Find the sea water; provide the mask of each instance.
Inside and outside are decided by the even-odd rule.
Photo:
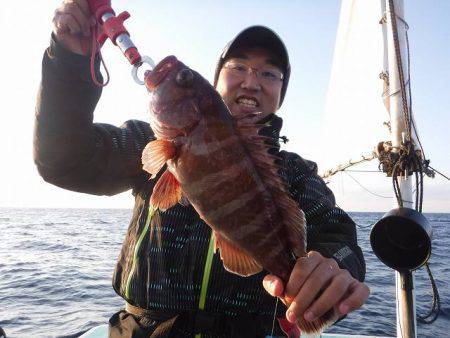
[[[0,209],[0,325],[10,337],[74,337],[96,325],[107,323],[109,317],[123,307],[123,301],[111,288],[111,277],[131,216],[131,210],[105,209],[7,209]],[[335,333],[395,336],[395,285],[394,272],[382,264],[371,251],[369,240],[370,226],[381,217],[382,213],[350,213],[358,226],[358,241],[364,252],[367,265],[366,283],[371,288],[371,295],[363,307],[327,331]],[[425,214],[434,229],[432,257],[430,263],[440,294],[442,311],[439,318],[432,325],[418,324],[418,337],[450,337],[450,288],[448,283],[450,275],[450,237],[447,230],[450,225],[450,214]],[[420,269],[416,274],[416,297],[419,313],[427,313],[431,300],[431,289],[425,269]]]

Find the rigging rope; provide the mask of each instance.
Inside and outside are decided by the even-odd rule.
[[[437,173],[443,177],[448,180],[450,180],[450,178],[442,173],[436,169],[432,167],[428,164],[429,162],[429,161],[430,160],[426,161],[425,162],[426,167],[430,168],[433,172]]]
[[[428,263],[426,263],[425,266],[432,288],[432,302],[431,309],[424,315],[417,314],[417,316],[420,322],[426,324],[430,324],[432,323],[438,318],[440,310],[441,305],[440,302],[440,298],[436,284],[432,274]]]
[[[423,184],[424,172],[428,175],[429,160],[424,162],[425,153],[417,132],[413,117],[411,89],[410,58],[410,53],[408,31],[409,26],[404,19],[397,16],[395,12],[393,0],[389,0],[389,9],[392,26],[392,31],[399,78],[402,98],[402,103],[405,126],[407,134],[406,138],[398,151],[398,157],[394,158],[395,162],[392,173],[392,179],[394,191],[399,207],[403,207],[403,200],[398,178],[407,177],[414,172],[416,189],[415,190],[415,210],[422,213],[423,201]],[[429,312],[423,316],[417,314],[418,319],[423,323],[430,324],[436,320],[440,312],[440,299],[438,290],[428,263],[424,263],[428,274],[432,289],[432,304]],[[407,52],[409,105],[405,85],[396,20],[397,18],[404,23]],[[414,141],[411,135],[411,125],[414,130],[415,136],[420,147],[421,151],[421,157],[415,150]]]
[[[379,173],[382,171],[378,170],[357,170],[347,169],[344,171],[351,172],[357,172],[372,173]]]
[[[366,188],[352,176],[346,171],[341,171],[347,175],[354,181],[362,188],[369,193],[377,197],[383,198],[387,198],[389,199],[393,198],[390,196],[386,196],[380,195],[370,191],[370,190]]]
[[[403,207],[403,198],[401,194],[400,186],[397,178],[401,175],[402,170],[406,172],[405,176],[408,174],[409,170],[413,170],[415,178],[415,210],[422,213],[423,207],[423,190],[424,168],[421,159],[414,150],[413,144],[409,143],[409,147],[404,145],[401,147],[398,159],[394,166],[392,177],[393,186],[399,207]],[[417,314],[419,321],[425,324],[431,324],[438,318],[441,306],[439,293],[430,268],[428,262],[425,265],[432,289],[432,302],[429,310],[427,314],[422,316]]]
[[[351,159],[346,163],[339,165],[335,168],[327,170],[325,173],[320,176],[324,179],[325,179],[330,177],[334,175],[339,172],[344,171],[353,166],[359,164],[363,162],[370,161],[376,158],[377,154],[373,151],[371,155],[361,155],[361,158],[358,160],[353,160]]]
[[[405,26],[405,33],[406,41],[407,53],[408,75],[408,81],[409,105],[409,112],[412,126],[414,130],[415,135],[421,149],[423,158],[424,159],[426,158],[423,146],[422,145],[415,123],[413,116],[412,99],[411,84],[410,63],[410,51],[409,40],[408,31],[409,27],[408,25],[403,19],[399,18],[400,20],[404,22]]]
[[[411,139],[411,127],[409,117],[409,113],[405,83],[400,49],[400,45],[398,37],[397,23],[396,18],[397,20],[397,16],[395,13],[393,0],[389,0],[389,8],[393,38],[394,42],[394,46],[397,64],[398,73],[400,84],[401,93],[402,99],[402,105],[406,128],[407,134],[407,140],[410,141]]]

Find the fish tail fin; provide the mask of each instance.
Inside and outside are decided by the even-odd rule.
[[[278,318],[278,322],[280,327],[285,334],[287,338],[291,338],[310,337],[320,337],[322,331],[331,325],[335,320],[328,319],[324,316],[314,321],[309,322],[302,320],[296,323],[290,323],[287,319],[283,318]]]
[[[300,338],[301,334],[300,328],[297,324],[291,323],[285,318],[278,318],[278,322],[280,327],[284,333],[285,333],[287,338]]]
[[[303,334],[304,333],[308,337],[319,337],[323,331],[334,323],[338,318],[338,317],[334,309],[330,309],[329,311],[324,314],[324,315],[313,321],[307,321],[303,319],[299,320],[297,324]]]
[[[339,317],[337,313],[333,307],[323,315],[313,321],[307,321],[302,318],[295,324],[288,322],[287,319],[281,318],[280,317],[279,322],[280,326],[287,335],[290,332],[297,332],[291,326],[296,326],[304,336],[309,337],[320,337],[320,335],[326,328],[330,327],[333,323],[337,321]],[[288,308],[291,304],[294,298],[285,296],[281,298],[283,302]]]

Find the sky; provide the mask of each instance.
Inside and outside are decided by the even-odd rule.
[[[288,48],[292,67],[291,79],[284,103],[278,114],[285,120],[281,135],[285,135],[291,140],[284,148],[319,163],[319,171],[326,170],[324,158],[338,155],[337,139],[323,138],[323,126],[330,124],[325,110],[340,11],[340,1],[290,1],[276,0],[214,2],[210,1],[125,1],[113,0],[113,6],[117,12],[128,10],[132,16],[125,24],[140,52],[158,61],[171,53],[211,81],[217,59],[224,45],[236,34],[247,26],[258,24],[269,26],[281,36]],[[93,208],[131,208],[134,202],[130,191],[111,197],[94,196],[66,191],[44,182],[36,170],[32,157],[32,140],[36,94],[40,82],[42,56],[50,38],[52,16],[60,1],[9,1],[3,5],[0,14],[0,30],[2,34],[2,51],[0,58],[0,90],[3,127],[1,132],[0,207]],[[428,2],[418,0],[408,0],[405,13],[410,29],[412,91],[415,117],[426,153],[433,167],[448,175],[450,174],[450,68],[449,64],[450,56],[450,0],[436,0]],[[108,42],[102,50],[112,80],[104,91],[95,113],[95,121],[119,125],[129,119],[147,120],[148,98],[144,89],[134,83],[130,75],[130,67],[118,49]],[[393,206],[392,191],[389,179],[381,178],[380,173],[364,173],[351,172],[337,175],[330,185],[336,195],[338,204],[347,211],[387,211]],[[440,177],[425,180],[424,212],[450,212],[450,182]],[[364,113],[367,107],[362,106],[359,121],[365,121]],[[350,126],[341,133],[352,133]],[[366,134],[372,133],[368,127]]]

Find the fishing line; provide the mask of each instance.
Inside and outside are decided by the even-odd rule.
[[[278,307],[279,299],[277,296],[276,299],[274,314],[273,317],[271,333],[271,337],[273,337],[275,325],[275,322],[278,311]]]

